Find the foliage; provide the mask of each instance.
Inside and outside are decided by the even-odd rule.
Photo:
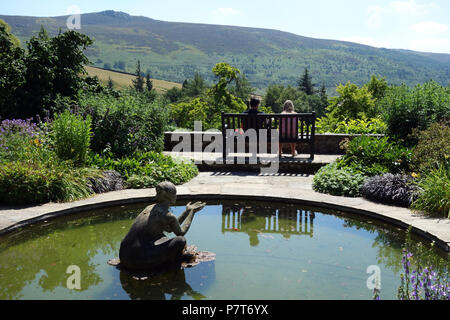
[[[330,133],[353,134],[384,134],[387,129],[387,125],[379,118],[372,118],[368,119],[364,117],[361,119],[352,119],[336,122],[330,121],[330,117],[323,117],[317,119],[316,124],[316,132],[321,133]]]
[[[84,84],[84,79],[78,75],[85,73],[83,66],[89,62],[83,51],[93,42],[88,36],[72,31],[61,33],[51,39],[44,28],[27,42],[27,51],[25,52],[11,45],[11,41],[7,41],[8,34],[2,26],[0,32],[0,39],[5,42],[5,48],[8,58],[2,53],[0,59],[0,67],[7,77],[7,81],[0,86],[0,90],[8,92],[0,101],[0,113],[3,118],[28,117],[51,115],[56,112],[54,104],[57,95],[75,97]],[[7,68],[5,63],[10,64]]]
[[[450,145],[449,141],[450,133],[450,119],[448,119],[439,123],[433,123],[427,130],[419,131],[416,127],[412,132],[412,136],[419,141],[414,150],[412,159],[413,169],[423,173],[433,168],[438,168],[439,164],[444,164],[449,161],[450,153]]]
[[[51,125],[52,129],[51,134],[51,139],[54,145],[55,154],[62,160],[71,160],[77,165],[85,165],[90,148],[91,132],[91,127],[92,119],[88,114],[85,120],[80,115],[72,114],[67,110],[56,116]]]
[[[355,172],[350,168],[339,168],[336,163],[333,163],[321,168],[314,177],[313,182],[313,189],[316,191],[338,196],[343,196],[356,197],[360,196],[360,188],[366,178],[363,174]]]
[[[401,278],[401,285],[399,286],[397,296],[399,300],[450,300],[450,285],[449,280],[450,260],[447,254],[443,258],[436,254],[435,242],[431,242],[431,246],[426,246],[421,242],[414,244],[411,240],[411,228],[409,226],[405,243],[402,250],[402,260],[403,272],[400,276]]]
[[[413,181],[413,177],[409,175],[404,175],[387,173],[382,175],[372,177],[366,180],[364,184],[362,185],[361,190],[362,195],[369,200],[385,204],[405,207],[409,207],[417,196],[417,188]]]
[[[418,198],[413,202],[412,207],[414,210],[450,218],[450,167],[447,162],[447,166],[441,165],[437,168],[433,169],[428,173],[422,177],[420,179],[418,183],[420,190]]]
[[[1,122],[0,127],[0,162],[3,162],[29,158],[36,148],[40,146],[41,142],[40,138],[41,134],[40,130],[36,124],[31,123],[31,119],[24,120],[18,119],[9,120],[7,119]]]
[[[283,85],[270,85],[267,89],[263,101],[264,105],[271,108],[276,113],[282,113],[284,103],[287,99],[293,101],[296,112],[308,112],[315,111],[319,117],[324,115],[328,102],[327,96],[325,90],[320,90],[317,94],[309,95],[291,86],[284,87]]]
[[[169,156],[165,156],[160,153],[152,152],[137,153],[130,157],[125,157],[118,159],[111,158],[111,155],[91,155],[89,163],[91,167],[107,170],[114,170],[120,173],[126,181],[128,187],[133,188],[148,188],[156,186],[159,182],[166,181],[170,181],[175,184],[181,184],[187,182],[198,174],[198,170],[196,166],[190,162],[184,162],[175,160]]]
[[[300,78],[297,83],[298,89],[299,91],[303,92],[307,95],[313,95],[316,91],[315,86],[312,82],[312,78],[307,68],[306,67],[303,74]]]
[[[239,70],[225,63],[219,63],[212,70],[218,79],[212,88],[208,89],[204,93],[190,101],[171,105],[171,117],[175,122],[178,127],[194,129],[194,121],[202,121],[203,125],[203,129],[221,128],[221,112],[232,113],[238,113],[242,112],[246,109],[246,105],[241,99],[236,97],[229,91],[228,86],[238,78]]]
[[[328,117],[342,121],[346,119],[371,118],[376,117],[378,114],[375,104],[375,100],[372,95],[367,86],[364,86],[360,88],[355,84],[349,82],[345,85],[339,85],[336,90],[338,96],[330,98],[330,104],[327,108],[328,112],[329,112]]]
[[[190,97],[194,98],[200,96],[204,91],[208,89],[208,86],[205,80],[199,73],[195,73],[193,79],[186,79],[184,85],[183,83],[182,91],[184,96]]]
[[[348,138],[342,143],[341,147],[346,150],[346,154],[338,160],[338,168],[350,167],[354,170],[370,176],[386,173],[388,172],[393,173],[408,172],[410,167],[412,152],[410,149],[389,141],[388,137],[381,138],[368,136],[363,136],[354,137],[350,142]]]
[[[388,130],[389,134],[405,140],[409,143],[415,143],[414,139],[408,138],[414,128],[421,130],[425,130],[433,123],[442,120],[450,115],[450,87],[444,87],[433,81],[429,81],[420,86],[420,84],[412,88],[402,85],[389,88],[384,98],[379,102],[383,117],[388,126]]]
[[[133,81],[133,87],[136,91],[141,92],[145,91],[144,90],[144,77],[142,76],[141,65],[140,60],[138,60],[135,73],[136,77]]]
[[[151,101],[147,93],[139,93],[135,91],[133,92],[123,92],[120,97],[116,97],[106,94],[86,94],[80,97],[78,103],[78,112],[84,115],[90,115],[92,118],[92,129],[93,135],[91,143],[91,147],[94,152],[100,153],[104,151],[111,151],[115,156],[120,157],[132,154],[137,151],[162,151],[164,143],[164,134],[167,123],[168,116],[168,112],[164,105],[164,101],[160,99]]]
[[[25,80],[23,71],[25,68],[23,60],[24,52],[18,45],[10,31],[10,27],[0,22],[0,105],[0,119],[9,118],[10,115],[16,114],[16,109],[18,105],[17,100],[17,91],[22,87]]]
[[[88,182],[88,178],[98,176],[99,172],[95,170],[81,169],[74,169],[62,162],[52,160],[44,162],[29,160],[19,160],[0,164],[0,202],[15,204],[27,204],[44,203],[52,201],[57,202],[66,202],[88,197],[91,193]]]

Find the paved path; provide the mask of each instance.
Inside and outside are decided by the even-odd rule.
[[[403,228],[412,225],[413,231],[431,240],[435,240],[437,245],[450,252],[450,219],[443,219],[431,218],[416,214],[412,214],[408,209],[377,204],[360,198],[337,197],[319,193],[312,191],[312,176],[297,174],[281,174],[265,176],[256,173],[202,172],[198,176],[186,184],[177,187],[179,199],[224,199],[228,198],[255,199],[262,197],[274,201],[287,201],[328,208],[338,209],[385,220]],[[70,203],[59,204],[51,203],[35,207],[0,207],[0,234],[8,232],[18,227],[57,216],[114,205],[152,201],[155,194],[155,189],[143,189],[141,190],[126,190],[97,195],[91,198]]]

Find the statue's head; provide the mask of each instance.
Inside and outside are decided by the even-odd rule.
[[[160,203],[163,202],[167,202],[170,204],[175,204],[177,196],[176,193],[176,188],[174,184],[170,182],[166,181],[159,183],[156,187],[156,202]]]

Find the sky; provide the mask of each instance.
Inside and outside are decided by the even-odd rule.
[[[242,26],[281,30],[303,36],[324,39],[343,40],[381,47],[450,54],[450,0],[278,0],[131,0],[127,1],[119,0],[39,0],[0,0],[0,15],[21,15],[45,17],[71,14],[74,7],[85,13],[109,10],[122,11],[133,15],[144,16],[158,20]]]

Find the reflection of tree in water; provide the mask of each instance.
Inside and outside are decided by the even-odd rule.
[[[373,242],[372,247],[377,249],[377,263],[382,264],[387,268],[391,270],[395,273],[403,272],[402,257],[402,248],[406,240],[406,233],[402,230],[395,228],[384,223],[378,222],[374,225],[372,222],[359,220],[355,217],[349,218],[343,217],[345,222],[343,226],[349,228],[363,229],[368,232],[377,234]],[[411,236],[412,245],[408,245],[408,250],[412,253],[422,266],[433,265],[438,268],[442,268],[442,265],[448,266],[448,256],[447,254],[436,249],[432,251],[428,250],[430,254],[423,255],[417,248],[417,245],[424,240],[416,236]],[[429,245],[424,244],[429,249]]]
[[[273,234],[281,234],[284,238],[288,239],[293,235],[306,235],[313,238],[314,220],[315,216],[314,212],[306,210],[302,210],[292,205],[277,205],[278,209],[274,207],[271,203],[260,203],[247,202],[243,203],[235,203],[231,204],[225,203],[222,206],[222,232],[235,231],[248,233],[251,246],[256,246],[260,243],[258,235],[266,233]]]
[[[58,219],[44,225],[37,225],[30,229],[26,228],[22,231],[6,237],[0,242],[0,299],[18,299],[23,295],[19,294],[25,286],[33,281],[39,273],[43,273],[37,284],[45,291],[52,291],[58,287],[66,287],[66,281],[70,275],[66,273],[67,267],[71,265],[79,265],[81,272],[81,291],[85,291],[91,286],[99,284],[102,280],[96,272],[97,265],[91,261],[94,256],[101,253],[105,255],[113,256],[117,255],[119,245],[131,224],[133,219],[142,209],[142,205],[139,209],[133,208],[125,210],[121,208],[102,210],[103,214],[93,216],[85,214],[83,218],[74,220]],[[120,215],[116,211],[120,209]]]

